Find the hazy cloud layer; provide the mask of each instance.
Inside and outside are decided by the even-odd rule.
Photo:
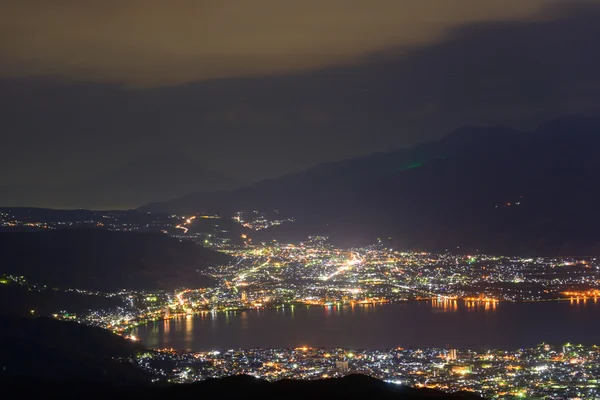
[[[148,152],[179,150],[221,172],[248,180],[255,180],[304,169],[317,163],[393,149],[437,138],[457,127],[470,124],[502,124],[518,127],[529,127],[556,116],[587,111],[600,105],[600,54],[597,40],[600,36],[600,3],[564,2],[562,8],[542,11],[543,18],[463,24],[446,32],[443,37],[402,52],[369,57],[366,62],[297,73],[205,81],[185,85],[134,89],[118,84],[80,82],[42,78],[0,79],[0,128],[3,152],[0,162],[0,184],[31,181],[44,182],[65,181],[89,178],[99,171],[115,168],[129,158]]]
[[[391,49],[395,51],[441,40],[447,31],[459,25],[479,21],[508,20],[537,18],[541,7],[548,4],[548,0],[509,1],[503,0],[241,0],[234,1],[194,0],[0,0],[0,77],[57,76],[86,80],[148,86],[178,84],[217,78],[241,77],[307,71],[325,67],[361,63],[371,54]]]

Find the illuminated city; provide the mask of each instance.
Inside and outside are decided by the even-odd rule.
[[[537,347],[510,351],[502,350],[477,351],[465,349],[405,349],[373,350],[327,349],[305,347],[290,349],[233,349],[221,351],[194,352],[188,353],[167,349],[142,353],[134,362],[154,375],[155,379],[184,383],[236,374],[247,374],[268,380],[289,379],[314,379],[340,376],[351,373],[366,374],[391,383],[451,391],[468,391],[477,393],[491,399],[512,398],[596,398],[600,392],[600,348],[596,346],[589,347],[567,343],[560,347],[541,344]]]
[[[415,0],[96,1],[0,0],[0,144],[0,342],[1,399],[180,399],[537,400],[600,400],[600,73],[600,1],[584,0]]]
[[[450,312],[460,307],[479,307],[493,311],[501,302],[597,302],[600,297],[600,264],[595,257],[527,258],[478,254],[468,255],[401,251],[386,247],[381,240],[367,247],[355,248],[339,248],[330,243],[326,237],[312,236],[299,243],[262,242],[253,240],[253,233],[285,222],[272,222],[256,211],[254,219],[245,220],[241,212],[230,218],[247,229],[240,234],[216,229],[199,234],[190,231],[196,220],[209,220],[218,225],[224,217],[213,215],[171,216],[158,228],[171,234],[218,250],[232,257],[232,262],[200,271],[215,283],[204,287],[183,287],[175,290],[141,291],[125,290],[109,293],[74,288],[58,289],[85,295],[120,299],[121,306],[82,313],[65,311],[54,314],[55,318],[74,321],[111,330],[132,340],[140,340],[131,333],[133,328],[164,319],[192,318],[196,314],[232,313],[254,310],[304,306],[315,307],[349,307],[424,301],[441,310]],[[289,378],[312,379],[331,377],[351,373],[367,374],[389,382],[452,391],[464,390],[479,393],[489,398],[545,396],[573,396],[587,398],[597,393],[596,377],[600,370],[600,352],[599,348],[565,345],[562,349],[540,344],[537,348],[513,350],[438,349],[351,350],[318,348],[267,349],[190,352],[159,350],[144,352],[134,362],[154,375],[156,380],[187,382],[236,374],[248,374],[270,380]],[[21,277],[5,275],[1,282],[18,284],[34,291],[48,289]],[[139,229],[135,226],[116,224],[113,230]]]

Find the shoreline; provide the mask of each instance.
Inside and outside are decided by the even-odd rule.
[[[185,312],[178,313],[174,313],[168,316],[163,315],[155,319],[151,319],[142,323],[127,326],[122,331],[104,328],[122,336],[138,328],[143,327],[156,322],[174,319],[181,319],[209,314],[234,313],[241,313],[249,311],[261,311],[287,309],[292,309],[296,307],[315,308],[332,308],[339,307],[344,308],[358,306],[362,307],[391,305],[396,304],[403,304],[420,303],[436,301],[436,297],[431,299],[414,299],[394,301],[367,302],[323,304],[301,303],[290,303],[267,307],[263,306],[259,307],[234,307],[223,309],[214,308],[210,310],[200,310],[189,313]],[[485,300],[441,299],[441,301],[453,301],[460,302],[464,304],[475,304],[480,305],[492,304],[496,305],[503,304],[523,304],[546,303],[557,302],[586,303],[589,301],[598,302],[598,298],[564,298],[533,300],[521,300],[517,301],[503,300]]]

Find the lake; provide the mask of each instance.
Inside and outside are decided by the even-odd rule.
[[[459,301],[410,302],[397,304],[318,307],[314,306],[298,306],[279,309],[256,310],[222,313],[208,313],[156,322],[138,328],[132,332],[147,346],[153,348],[172,348],[191,351],[238,348],[276,348],[305,346],[320,347],[341,347],[359,349],[371,348],[375,349],[399,347],[514,348],[533,346],[542,342],[560,344],[567,342],[587,344],[600,344],[600,300],[529,303],[466,303]]]

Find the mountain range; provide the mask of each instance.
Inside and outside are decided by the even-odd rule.
[[[372,243],[378,238],[385,238],[392,247],[411,248],[540,255],[586,255],[600,253],[600,214],[597,209],[597,201],[600,197],[600,156],[600,117],[565,117],[542,124],[535,130],[528,132],[502,127],[466,127],[458,129],[440,140],[405,149],[320,165],[303,172],[261,182],[234,190],[213,192],[196,192],[168,202],[150,204],[140,210],[182,213],[207,212],[228,212],[253,209],[269,210],[276,209],[296,217],[299,223],[282,226],[281,230],[292,229],[301,236],[307,234],[325,234],[349,244]]]
[[[174,150],[168,149],[161,152],[150,154],[130,160],[124,164],[91,179],[72,184],[60,185],[15,185],[0,187],[0,206],[13,207],[48,207],[62,209],[84,208],[89,209],[129,209],[137,207],[148,202],[170,200],[199,189],[207,191],[232,188],[238,186],[239,182],[217,171],[212,170],[201,164]]]

